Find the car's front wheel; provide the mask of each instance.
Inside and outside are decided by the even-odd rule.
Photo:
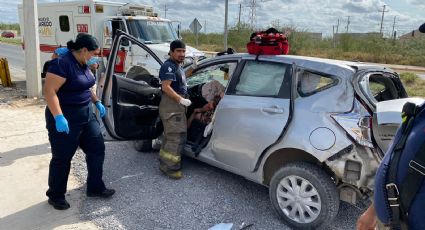
[[[339,206],[339,198],[337,190],[330,176],[323,171],[320,167],[312,164],[301,162],[287,164],[274,174],[271,180],[269,193],[271,200],[273,206],[279,214],[288,224],[297,229],[315,229],[322,225],[326,225],[334,219],[338,212]]]

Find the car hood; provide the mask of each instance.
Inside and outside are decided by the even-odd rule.
[[[376,106],[377,121],[378,125],[393,124],[400,124],[402,121],[401,116],[401,112],[405,103],[407,102],[411,102],[416,104],[419,105],[425,102],[425,99],[421,98],[405,98],[401,99],[391,100],[386,101],[378,102]]]

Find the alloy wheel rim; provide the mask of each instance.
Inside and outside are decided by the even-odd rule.
[[[321,209],[321,201],[320,196],[316,188],[307,180],[298,176],[293,175],[282,178],[279,183],[276,190],[276,194],[278,203],[280,208],[287,217],[296,222],[301,223],[310,223],[317,219],[320,213]]]

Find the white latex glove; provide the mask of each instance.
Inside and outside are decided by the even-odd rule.
[[[191,105],[192,103],[189,99],[181,98],[179,102],[181,104],[187,107]]]

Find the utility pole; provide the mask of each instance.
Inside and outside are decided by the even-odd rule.
[[[340,22],[339,18],[337,21],[336,32],[336,34],[338,34]]]
[[[228,0],[225,0],[225,16],[224,33],[224,48],[226,51],[228,47],[227,46],[228,29]]]
[[[394,33],[396,21],[396,16],[394,16],[394,20],[392,30],[391,36],[395,39]]]
[[[40,60],[39,40],[38,31],[38,21],[37,0],[27,0],[23,2],[24,28],[25,60],[26,79],[27,97],[31,98],[34,97],[41,97],[42,93],[41,81]]]
[[[245,0],[245,4],[247,4],[250,9],[251,7],[250,22],[252,28],[256,27],[255,26],[256,20],[256,8],[258,7],[257,2],[257,0],[249,0]],[[271,0],[258,0],[260,2],[264,2],[269,1]]]
[[[240,25],[241,21],[240,23],[241,18],[241,14],[242,4],[239,4],[239,9],[238,24],[237,26],[239,31],[240,28]]]
[[[204,23],[204,32],[206,35],[207,32],[207,28],[206,30],[207,26],[206,28],[207,22],[207,20],[205,20]]]
[[[385,10],[386,6],[387,5],[383,5],[383,10],[382,11],[378,11],[378,12],[382,12],[382,15],[380,27],[380,34],[382,34],[383,28],[383,24],[384,16],[385,12],[390,12],[387,10],[388,11]]]
[[[167,14],[168,8],[167,10],[167,6],[165,3],[164,8],[165,17],[164,18],[168,17],[167,16]]]
[[[350,16],[348,16],[347,24],[346,29],[346,33],[348,33],[350,21]]]

